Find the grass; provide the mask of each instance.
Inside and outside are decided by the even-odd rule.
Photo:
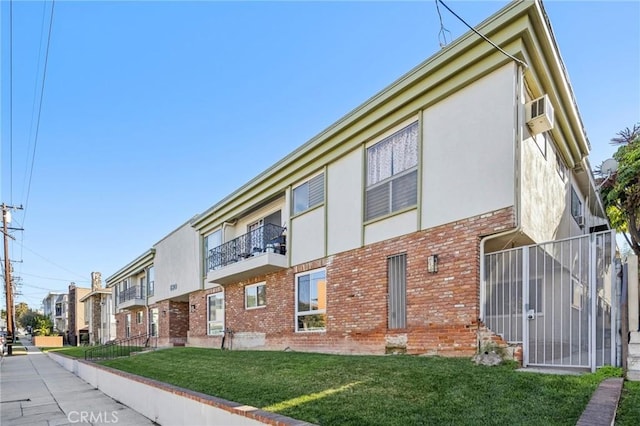
[[[635,426],[640,424],[640,382],[625,382],[624,385],[621,396],[621,400],[618,407],[615,424],[622,426]]]
[[[596,373],[577,376],[563,376],[516,372],[516,364],[510,364],[493,367],[476,366],[468,359],[403,356],[348,356],[287,352],[233,351],[186,347],[162,350],[138,356],[102,362],[108,366],[190,389],[321,425],[381,425],[479,424],[488,425],[516,424],[521,425],[575,425],[600,381],[609,376],[621,374],[619,369],[603,369]],[[632,406],[628,411],[632,419],[636,419]]]
[[[55,352],[72,357],[84,359],[85,351],[90,347],[78,346],[66,346],[62,347],[43,347],[39,349],[43,352]]]

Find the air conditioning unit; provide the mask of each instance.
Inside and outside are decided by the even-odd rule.
[[[577,216],[576,219],[576,221],[579,227],[582,228],[585,226],[585,220],[584,216]]]
[[[554,127],[554,110],[548,96],[545,95],[526,104],[526,121],[531,131],[535,135],[550,130]]]

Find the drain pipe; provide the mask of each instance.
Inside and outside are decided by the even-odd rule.
[[[477,344],[478,352],[481,348],[480,333],[480,323],[485,314],[483,301],[486,297],[485,286],[485,246],[488,241],[513,234],[514,238],[522,231],[521,216],[522,195],[521,191],[522,183],[522,157],[521,148],[523,135],[522,132],[522,126],[524,126],[523,113],[523,107],[524,103],[520,101],[524,98],[523,89],[523,82],[524,70],[522,66],[518,64],[517,69],[515,86],[518,93],[516,99],[516,105],[514,109],[514,120],[516,124],[515,128],[514,143],[514,212],[515,228],[505,231],[483,237],[480,242],[480,297],[478,321]]]

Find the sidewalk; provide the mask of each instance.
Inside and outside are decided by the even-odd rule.
[[[26,354],[16,354],[4,357],[0,363],[0,424],[5,425],[96,425],[153,425],[153,422],[135,411],[109,397],[59,365],[31,344],[27,337],[21,337],[20,341],[27,349]]]

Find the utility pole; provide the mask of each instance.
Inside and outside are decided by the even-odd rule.
[[[12,355],[12,348],[15,336],[14,312],[13,291],[11,272],[11,267],[9,253],[9,248],[8,239],[12,237],[8,233],[8,224],[11,220],[10,209],[20,209],[23,207],[18,207],[8,206],[3,203],[2,208],[3,233],[4,241],[4,270],[6,298],[7,345],[7,351],[8,355]]]

